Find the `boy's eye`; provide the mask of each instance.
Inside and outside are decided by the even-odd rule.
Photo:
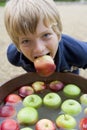
[[[23,40],[22,43],[25,44],[29,43],[31,41],[27,40]]]
[[[43,37],[47,38],[52,34],[48,33],[46,35],[45,33]]]

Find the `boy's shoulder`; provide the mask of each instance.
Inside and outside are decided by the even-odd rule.
[[[64,43],[68,42],[72,42],[70,43],[75,42],[73,43],[77,42],[81,42],[81,41],[73,37],[66,34],[62,34],[61,39],[62,40],[66,42]]]
[[[70,47],[71,48],[77,49],[75,48],[81,49],[81,47],[85,49],[86,48],[87,50],[87,42],[81,40],[77,40],[79,39],[73,37],[66,34],[62,34],[59,46],[69,47],[68,48]]]
[[[11,64],[16,65],[17,63],[18,67],[20,65],[19,61],[20,55],[20,53],[15,45],[11,43],[8,47],[7,50],[7,57],[10,63],[13,63]]]

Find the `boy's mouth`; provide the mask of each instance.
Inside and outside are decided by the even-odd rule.
[[[36,59],[40,57],[45,55],[49,55],[50,57],[50,52],[48,53],[43,55],[35,56],[34,59]]]

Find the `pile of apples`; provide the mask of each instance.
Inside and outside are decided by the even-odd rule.
[[[51,82],[47,84],[45,82],[41,81],[36,81],[29,85],[20,87],[20,89],[15,93],[10,94],[5,98],[4,102],[5,103],[0,106],[0,117],[1,119],[0,130],[33,130],[33,129],[29,127],[33,125],[35,126],[35,130],[58,130],[56,129],[63,130],[72,130],[76,128],[77,126],[78,125],[78,127],[81,130],[87,130],[87,94],[82,94],[80,88],[77,86],[73,84],[69,84],[65,85],[63,82],[56,80]],[[60,109],[61,109],[61,113],[57,115],[56,116],[55,120],[47,119],[48,118],[41,119],[41,116],[39,119],[39,114],[38,109],[44,105],[48,110],[49,108],[49,111],[53,109],[55,115],[55,110]],[[77,116],[81,113],[83,112],[86,116],[81,118],[78,124],[75,118]],[[62,100],[62,98],[59,94],[60,91],[62,91],[62,93],[65,98],[65,100]],[[17,113],[16,106],[19,105],[22,104],[22,108],[19,109]],[[43,99],[40,95],[44,93],[46,90],[50,90],[43,96]],[[22,128],[21,129],[21,125],[23,125],[26,127]],[[78,97],[79,101],[76,100]],[[14,118],[15,116],[16,118],[16,119]]]

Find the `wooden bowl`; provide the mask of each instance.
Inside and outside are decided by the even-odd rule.
[[[41,77],[36,73],[35,73],[29,72],[31,73],[26,73],[17,77],[14,78],[1,85],[0,90],[0,104],[6,96],[11,93],[18,89],[22,86],[30,84],[34,82],[35,81],[39,81],[37,80],[41,81],[44,81],[48,83],[49,82],[53,80],[59,80],[67,84],[70,83],[76,84],[76,85],[80,87],[83,93],[87,93],[87,79],[84,78],[80,76],[70,73],[59,73],[55,72],[54,74],[48,77]]]
[[[17,77],[14,78],[1,85],[0,90],[0,104],[2,104],[4,100],[5,97],[9,94],[14,92],[20,88],[21,87],[25,85],[27,85],[31,84],[36,81],[45,81],[43,82],[48,83],[54,80],[59,80],[63,82],[65,84],[74,84],[80,87],[82,92],[83,93],[87,93],[87,79],[84,78],[80,76],[70,73],[56,73],[58,72],[55,73],[52,75],[48,77],[40,77],[38,74],[34,73],[26,73]],[[40,111],[40,113],[39,117],[41,118],[45,118],[45,116],[46,114],[46,118],[50,119],[54,121],[56,117],[58,114],[58,110],[50,110],[50,112],[48,108],[48,111],[45,107],[45,110],[43,106]],[[34,125],[29,127],[31,127],[31,128],[35,129],[35,126]],[[19,126],[22,128],[23,128],[23,126]],[[63,97],[63,96],[64,95],[60,96]],[[79,123],[79,118],[78,121]],[[59,111],[60,113],[60,110]],[[1,121],[2,123],[2,120]]]

